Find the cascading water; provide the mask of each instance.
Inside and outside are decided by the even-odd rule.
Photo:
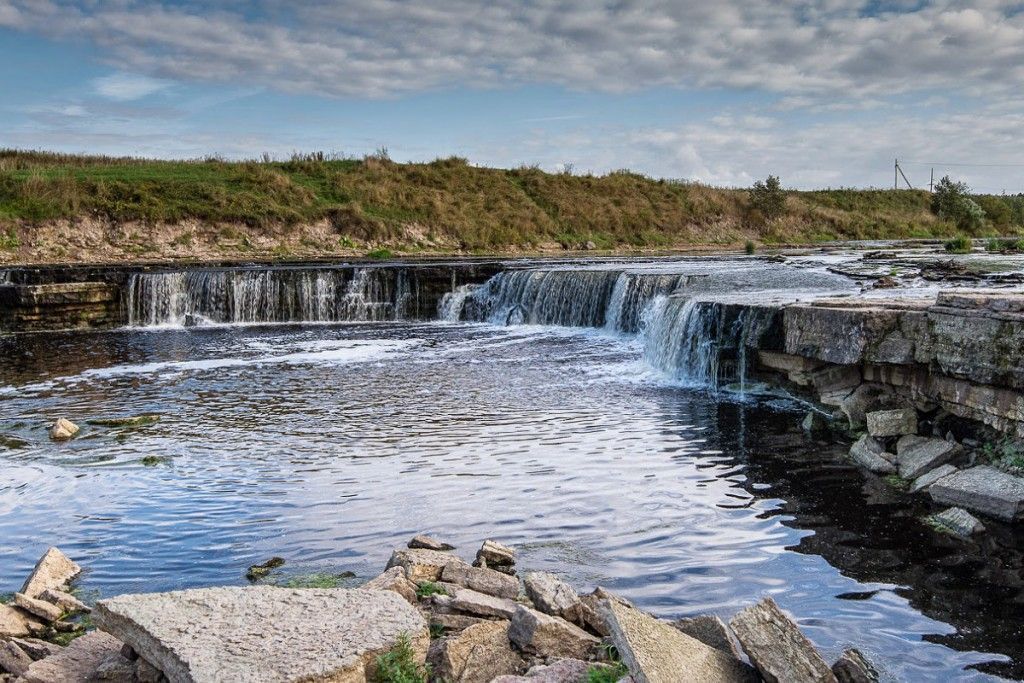
[[[133,274],[129,280],[126,301],[129,324],[133,326],[176,326],[201,324],[205,322],[238,324],[300,322],[384,321],[408,318],[415,299],[416,282],[405,269],[359,268],[311,270],[288,269],[195,271]]]

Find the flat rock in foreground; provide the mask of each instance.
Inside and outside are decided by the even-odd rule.
[[[744,650],[765,681],[769,683],[831,683],[837,680],[828,665],[794,622],[786,616],[770,597],[739,612],[729,624]]]
[[[130,645],[140,656],[157,667],[171,682],[250,681],[360,680],[373,673],[376,657],[394,646],[402,634],[407,634],[420,662],[424,661],[429,640],[426,622],[418,611],[397,594],[390,591],[334,589],[292,589],[264,586],[237,588],[216,588],[121,596],[98,602],[93,615],[99,627]]]
[[[933,500],[942,504],[961,507],[971,510],[981,512],[1006,521],[1014,521],[1024,517],[1024,479],[1012,475],[989,466],[981,465],[957,472],[941,479],[930,486],[928,490]]]
[[[695,683],[727,683],[753,680],[752,671],[733,656],[709,646],[683,633],[668,623],[609,599],[602,606],[614,645],[636,681],[640,683],[677,683],[684,681]]]

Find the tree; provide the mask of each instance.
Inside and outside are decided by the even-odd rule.
[[[955,223],[959,229],[972,232],[981,229],[985,223],[985,211],[980,205],[969,197],[970,189],[966,183],[953,181],[949,176],[945,176],[936,184],[932,201],[932,210],[938,217]]]
[[[749,191],[749,197],[751,208],[759,212],[769,221],[782,215],[785,211],[786,193],[782,188],[780,180],[777,176],[769,175],[765,181],[756,181]]]

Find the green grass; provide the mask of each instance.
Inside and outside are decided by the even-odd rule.
[[[628,669],[622,662],[617,662],[607,667],[592,666],[587,671],[584,683],[615,683],[630,673]]]
[[[430,671],[427,666],[418,664],[408,636],[403,634],[393,648],[376,658],[376,671],[373,679],[375,683],[428,683],[430,676]]]
[[[896,474],[892,474],[885,477],[884,480],[888,485],[898,490],[903,491],[908,490],[912,482],[903,478]]]
[[[441,586],[436,583],[430,581],[426,581],[421,583],[417,586],[416,593],[419,598],[426,598],[435,595],[447,595],[447,591]]]
[[[931,214],[929,193],[921,191],[835,189],[787,192],[784,213],[770,220],[754,217],[747,190],[652,178],[626,170],[599,175],[550,174],[533,167],[502,169],[478,167],[457,156],[428,163],[396,163],[380,154],[360,159],[340,159],[321,154],[299,156],[287,161],[161,160],[68,155],[0,149],[0,251],[90,260],[88,250],[64,253],[57,220],[93,225],[94,240],[107,247],[103,259],[252,257],[257,254],[283,259],[341,250],[359,251],[373,258],[388,258],[394,253],[488,253],[562,248],[579,250],[590,241],[601,250],[660,249],[698,245],[776,244],[827,240],[954,236],[955,227]]]
[[[335,573],[316,573],[289,577],[274,584],[287,588],[301,588],[305,589],[309,588],[330,589],[343,587],[350,584],[355,575],[350,572]]]
[[[1020,252],[1024,252],[1024,238],[990,238],[986,243],[986,250],[990,252],[1009,252],[1013,253]]]
[[[957,254],[962,254],[971,253],[973,246],[972,240],[968,237],[961,235],[946,242],[944,246],[947,252]]]

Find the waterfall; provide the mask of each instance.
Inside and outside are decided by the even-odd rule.
[[[453,291],[444,294],[439,305],[439,319],[443,321],[452,322],[456,322],[461,321],[466,298],[480,285],[469,284],[456,287]]]
[[[128,283],[126,301],[129,326],[188,326],[207,323],[251,324],[256,323],[376,321],[404,319],[414,313],[417,284],[406,269],[358,268],[354,269],[279,269],[192,271],[132,274]]]

